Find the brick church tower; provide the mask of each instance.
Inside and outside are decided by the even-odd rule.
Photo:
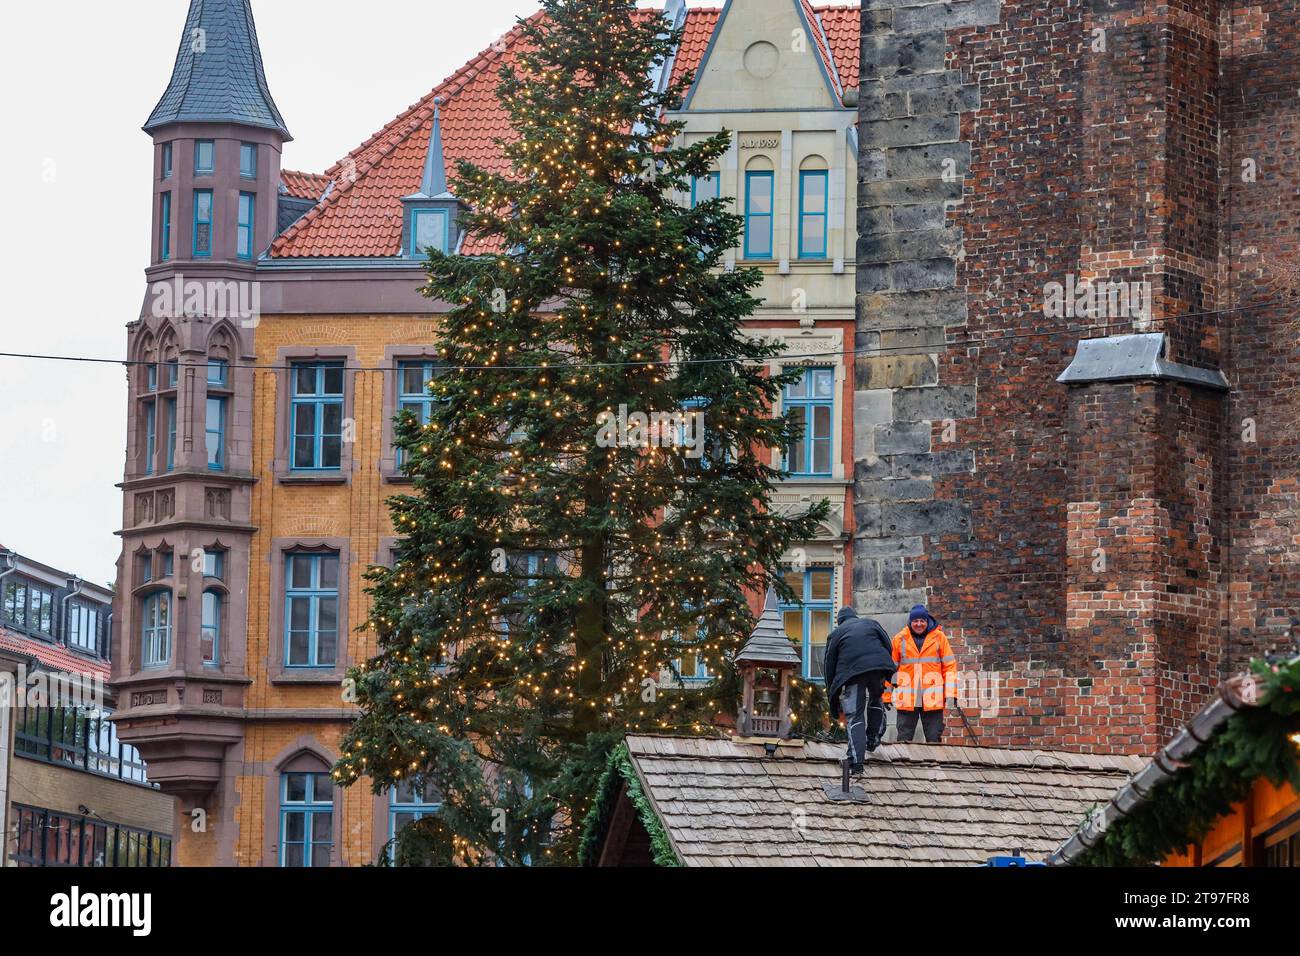
[[[884,616],[923,600],[945,624],[967,675],[977,675],[989,704],[973,722],[983,743],[1150,754],[1201,706],[1222,678],[1255,656],[1300,640],[1300,401],[1295,307],[1300,281],[1293,234],[1299,207],[1287,145],[1300,131],[1300,14],[1290,2],[1100,0],[1066,5],[1033,0],[879,1],[864,4],[861,75],[855,479],[854,601],[860,611]]]

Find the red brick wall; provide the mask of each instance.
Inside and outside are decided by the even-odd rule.
[[[945,67],[978,86],[978,102],[961,114],[961,139],[971,150],[960,203],[949,207],[946,224],[963,235],[955,285],[966,297],[965,324],[949,323],[937,370],[938,385],[975,388],[976,417],[958,422],[954,442],[933,422],[932,449],[973,455],[975,470],[934,475],[934,499],[969,509],[969,528],[947,527],[925,536],[903,587],[922,590],[955,641],[962,671],[994,672],[1002,678],[998,711],[974,720],[983,743],[1153,752],[1207,701],[1216,684],[1250,656],[1300,638],[1300,318],[1300,249],[1297,242],[1296,142],[1300,141],[1300,14],[1291,3],[1231,4],[1214,0],[1002,0],[996,24],[945,30]],[[1056,382],[1082,339],[1146,331],[1166,333],[1170,361],[1223,370],[1233,388],[1229,394],[1172,381],[1098,383],[1072,390]],[[1044,285],[1070,275],[1152,282],[1151,321],[1112,317],[1048,318],[1043,311]],[[889,15],[879,10],[865,18],[864,78],[885,75],[878,97],[892,90],[886,71],[870,67],[874,49],[890,50]],[[891,149],[873,125],[881,108],[864,84],[863,149]],[[870,288],[858,332],[869,332],[896,289]],[[881,217],[870,211],[861,230],[870,250]],[[1242,158],[1258,164],[1257,182],[1242,182]],[[1282,294],[1288,304],[1259,309]],[[1253,421],[1255,442],[1241,439]]]
[[[1225,151],[1232,152],[1222,189],[1224,233],[1231,227],[1230,287],[1227,296],[1238,310],[1224,326],[1231,357],[1227,371],[1234,386],[1225,427],[1229,474],[1230,524],[1228,658],[1234,669],[1252,655],[1295,646],[1300,640],[1300,250],[1297,245],[1300,199],[1296,187],[1300,108],[1297,61],[1300,48],[1300,10],[1289,0],[1233,4],[1233,30],[1221,30],[1221,44],[1236,55],[1225,62]],[[1258,169],[1256,183],[1242,182],[1242,160],[1253,159]]]

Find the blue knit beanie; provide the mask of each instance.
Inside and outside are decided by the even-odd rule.
[[[930,615],[925,605],[917,604],[911,610],[909,616],[909,624],[918,619],[929,619]]]

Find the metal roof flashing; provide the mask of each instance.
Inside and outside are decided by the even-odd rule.
[[[1074,387],[1108,381],[1145,380],[1163,380],[1176,381],[1225,392],[1230,388],[1226,377],[1217,369],[1200,368],[1166,360],[1167,338],[1163,332],[1129,334],[1080,340],[1074,359],[1056,381]]]

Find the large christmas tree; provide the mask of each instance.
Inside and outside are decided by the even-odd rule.
[[[476,863],[572,863],[584,817],[610,751],[627,732],[711,733],[717,716],[736,710],[736,681],[729,660],[753,625],[747,597],[765,591],[785,549],[811,535],[825,505],[799,516],[777,515],[769,506],[772,452],[794,438],[793,427],[771,413],[786,377],[765,374],[779,347],[743,334],[742,321],[760,303],[749,293],[762,279],[757,270],[721,270],[722,251],[737,244],[741,222],[720,199],[687,208],[679,197],[728,150],[728,133],[682,147],[674,143],[682,125],[662,117],[681,102],[686,82],[659,93],[649,78],[678,42],[659,17],[635,12],[633,0],[543,0],[545,16],[528,22],[518,68],[504,70],[499,94],[518,136],[501,144],[512,168],[504,177],[461,163],[453,190],[467,206],[461,227],[502,252],[481,257],[429,255],[427,295],[455,305],[441,328],[439,372],[428,385],[436,401],[426,423],[401,415],[396,432],[414,490],[389,502],[402,540],[394,567],[370,572],[379,655],[352,675],[362,716],[346,739],[335,776],[345,785],[367,778],[377,790],[397,784],[440,795],[442,811],[404,830],[397,858]]]

